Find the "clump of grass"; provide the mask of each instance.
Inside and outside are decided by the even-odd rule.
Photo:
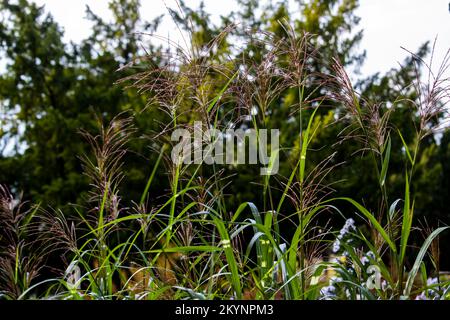
[[[150,57],[144,57],[126,67],[146,68],[122,81],[149,97],[148,107],[160,108],[167,115],[160,129],[151,139],[159,148],[159,154],[140,198],[127,207],[121,201],[122,162],[127,151],[127,141],[133,137],[133,116],[120,114],[107,125],[100,122],[98,135],[83,133],[92,147],[92,155],[83,156],[84,169],[91,182],[91,192],[85,207],[73,207],[78,219],[70,219],[60,211],[26,210],[14,205],[13,197],[2,186],[0,193],[1,240],[0,275],[3,296],[12,299],[36,297],[48,299],[372,299],[447,298],[449,283],[439,279],[439,252],[435,241],[446,226],[429,232],[410,267],[406,263],[414,211],[414,197],[410,189],[421,139],[429,132],[431,119],[446,113],[443,106],[448,89],[446,81],[434,78],[432,86],[415,85],[421,91],[419,104],[413,103],[420,121],[412,149],[390,122],[390,115],[396,107],[386,110],[381,103],[368,101],[356,93],[342,65],[337,60],[331,61],[333,74],[313,74],[308,64],[324,62],[311,44],[312,34],[298,34],[286,23],[281,23],[285,34],[281,37],[268,33],[252,35],[252,42],[261,48],[260,60],[237,56],[220,56],[215,48],[234,30],[229,28],[203,48],[177,48],[160,57],[157,65]],[[293,161],[288,176],[255,176],[255,186],[261,189],[261,208],[256,207],[254,199],[230,206],[226,195],[235,178],[227,166],[177,163],[171,161],[168,154],[173,143],[169,137],[175,129],[183,128],[189,131],[246,126],[255,129],[270,129],[278,126],[272,114],[278,112],[287,91],[295,91],[297,100],[286,106],[288,116],[298,117],[298,134],[293,145],[283,145],[280,154]],[[336,166],[333,152],[316,164],[310,161],[311,145],[320,130],[326,130],[323,117],[319,115],[324,101],[336,103],[344,110],[343,119],[348,125],[336,143],[360,143],[362,152],[369,153],[379,186],[380,204],[375,213],[351,198],[333,198],[333,183],[329,181]],[[398,134],[403,142],[406,156],[404,198],[392,201],[387,196],[392,134]],[[62,257],[64,264],[59,276],[38,280],[37,276],[45,261],[41,252]],[[166,196],[155,200],[149,193],[159,170],[166,174],[170,186]],[[347,222],[337,236],[328,223],[320,224],[319,216],[328,218],[343,216]],[[423,262],[430,245],[433,253],[437,280],[427,281],[428,273]],[[353,206],[358,214],[349,216],[342,214],[338,208],[345,202]],[[355,220],[362,221],[370,228],[369,234],[355,225]],[[202,120],[202,128],[196,128],[194,122]],[[211,142],[207,138],[199,148]],[[29,241],[30,234],[37,240]]]

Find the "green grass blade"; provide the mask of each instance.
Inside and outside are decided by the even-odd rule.
[[[413,158],[412,158],[410,153],[409,148],[406,143],[400,131],[401,130],[397,130],[404,147],[405,150],[408,158],[412,166],[413,164],[414,166],[414,163]]]
[[[227,89],[238,74],[238,71],[236,71],[232,76],[221,90],[219,93],[212,101],[209,105],[207,109],[208,114],[215,106],[224,93]]]
[[[167,148],[166,145],[163,145],[156,161],[154,165],[153,169],[149,178],[146,185],[141,197],[140,202],[141,206],[143,204],[147,196],[148,192],[148,191],[153,180],[157,170],[159,166],[159,164],[162,158],[166,148]]]
[[[405,191],[405,197],[403,213],[402,225],[400,245],[400,265],[402,265],[404,260],[407,245],[409,237],[411,230],[413,214],[413,211],[410,206],[410,196],[409,183],[408,174],[406,174]]]
[[[315,114],[319,108],[315,108],[309,120],[307,128],[304,134],[301,149],[300,161],[299,176],[300,183],[302,183],[304,179],[305,168],[306,164],[307,149],[310,141],[309,137],[312,124]]]
[[[433,231],[427,238],[423,244],[418,254],[411,270],[408,276],[406,285],[403,294],[404,296],[409,297],[413,284],[415,278],[417,274],[422,262],[425,255],[429,247],[435,238],[441,233],[450,227],[446,226],[447,227],[441,227]]]
[[[380,180],[379,182],[382,187],[385,183],[386,177],[390,159],[391,147],[391,140],[389,136],[388,141],[388,143],[386,147],[380,176]]]
[[[225,255],[231,275],[231,282],[234,290],[236,294],[236,298],[240,300],[242,297],[242,289],[239,271],[236,259],[234,253],[229,234],[222,220],[217,217],[213,214],[210,215],[213,219],[214,223],[218,230],[221,238],[221,242]]]
[[[397,251],[397,249],[394,243],[390,238],[384,229],[377,220],[373,214],[372,214],[365,208],[357,202],[350,198],[342,197],[332,199],[328,201],[337,200],[343,200],[349,202],[355,206],[363,216],[367,218],[373,226],[380,234],[385,241],[393,251],[395,254]]]

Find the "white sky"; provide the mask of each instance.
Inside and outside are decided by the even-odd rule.
[[[367,49],[367,58],[362,70],[364,75],[368,75],[378,71],[384,72],[395,66],[408,55],[400,46],[415,51],[421,44],[438,36],[435,64],[439,64],[450,45],[450,23],[449,0],[360,0],[360,7],[357,12],[361,19],[360,27],[364,29],[364,37],[361,43],[361,49]],[[79,41],[89,35],[91,26],[84,18],[85,5],[88,4],[94,12],[108,18],[108,0],[34,0],[39,4],[45,4],[47,9],[52,13],[58,23],[64,27],[66,40]],[[167,12],[164,3],[172,8],[176,8],[174,0],[141,0],[143,18],[149,20],[158,15]],[[236,8],[235,1],[231,0],[222,1],[214,0],[205,0],[206,10],[212,14],[213,19]],[[168,18],[160,28],[161,35],[165,36],[176,33],[173,25]],[[188,5],[196,7],[200,0],[185,0]]]

